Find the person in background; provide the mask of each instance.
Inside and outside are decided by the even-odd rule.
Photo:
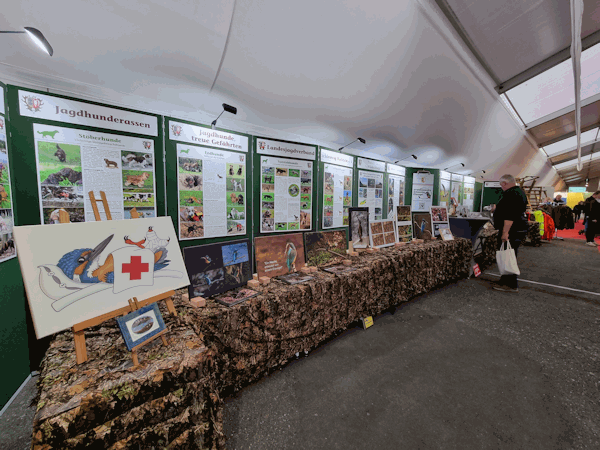
[[[554,202],[559,204],[563,204],[566,202],[563,199],[561,194],[559,194],[555,197]]]
[[[587,232],[588,224],[588,220],[589,212],[591,205],[595,200],[593,194],[584,201],[583,211],[584,213],[584,218],[583,222],[584,226],[583,234]]]
[[[498,236],[498,251],[502,248],[505,242],[509,242],[517,255],[520,244],[527,232],[527,224],[526,211],[528,203],[527,197],[523,190],[517,186],[515,178],[511,175],[507,174],[502,176],[499,181],[501,187],[503,191],[502,198],[496,206],[494,214],[494,227],[499,231]],[[493,289],[510,292],[518,292],[518,288],[517,275],[502,275],[497,285],[493,285]]]
[[[586,245],[594,247],[598,245],[595,241],[595,235],[599,232],[600,212],[600,191],[596,191],[591,197],[593,200],[588,203],[587,215]]]
[[[584,210],[584,203],[585,202],[581,201],[576,205],[575,205],[573,209],[574,219],[576,223],[580,218],[580,217]]]

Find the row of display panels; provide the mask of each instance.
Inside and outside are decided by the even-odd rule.
[[[258,138],[167,118],[163,122],[168,133],[162,145],[162,117],[149,115],[11,87],[19,103],[16,127],[31,129],[26,141],[34,147],[36,192],[39,203],[39,222],[46,224],[60,223],[65,217],[72,222],[96,220],[89,192],[105,192],[112,219],[161,216],[165,197],[169,197],[169,204],[177,203],[176,212],[169,207],[169,216],[175,217],[180,240],[207,239],[260,234],[342,228],[348,225],[348,208],[352,206],[368,206],[372,220],[379,220],[390,215],[396,206],[405,204],[405,168],[377,161],[358,158],[321,148],[316,171],[317,146]],[[12,210],[3,207],[0,213],[8,230],[12,229]],[[6,183],[7,205],[11,206],[10,183]],[[163,144],[166,149],[166,168],[160,158]],[[102,205],[98,204],[102,221],[106,217]],[[174,190],[167,187],[177,185],[175,201]],[[251,224],[251,216],[261,217]]]

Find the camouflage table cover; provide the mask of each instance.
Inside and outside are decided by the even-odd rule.
[[[468,276],[472,250],[471,240],[458,238],[453,241],[435,241],[388,248],[352,257],[354,271],[335,275],[321,270],[313,274],[315,278],[303,284],[289,285],[277,280],[259,289],[259,295],[229,309],[209,299],[205,308],[193,308],[179,290],[174,298],[178,316],[169,316],[162,301],[159,305],[169,331],[166,348],[158,339],[139,350],[140,367],[132,368],[131,358],[114,319],[86,331],[88,362],[76,365],[72,332],[56,334],[44,358],[38,383],[37,412],[34,420],[32,448],[37,450],[82,448],[117,449],[131,448],[139,449],[225,448],[222,427],[222,397],[257,380],[270,370],[286,362],[298,352],[312,349],[362,317],[374,315],[448,282]]]

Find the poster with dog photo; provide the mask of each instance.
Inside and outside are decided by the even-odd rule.
[[[352,206],[352,169],[331,164],[324,164],[323,216],[323,229],[348,226],[348,208]]]
[[[261,224],[260,232],[264,233],[306,230],[310,230],[312,225],[311,213],[312,209],[313,189],[312,177],[313,171],[313,161],[261,156],[261,194],[260,198]]]
[[[383,219],[383,173],[360,170],[359,173],[359,181],[358,204],[360,206],[369,208],[369,220],[371,221]]]
[[[104,191],[113,221],[131,217],[131,210],[135,208],[144,214],[138,217],[156,217],[155,189],[154,141],[119,135],[38,124],[34,124],[34,132],[41,220],[43,224],[61,224],[61,216],[70,222],[96,221],[88,192],[93,191],[96,198],[100,199],[100,191]],[[103,204],[98,203],[98,209],[102,220],[106,220]]]
[[[177,143],[178,164],[179,233],[180,239],[185,240],[246,234],[246,154]]]
[[[13,216],[11,188],[11,182],[8,158],[8,149],[5,131],[6,127],[4,115],[0,115],[0,263],[16,256],[14,241],[12,236],[13,224]]]

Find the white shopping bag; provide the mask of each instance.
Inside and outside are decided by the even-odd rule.
[[[510,242],[506,242],[506,246],[502,245],[501,249],[496,252],[496,258],[499,271],[501,275],[520,275],[520,271],[518,267],[515,252],[511,247]]]

